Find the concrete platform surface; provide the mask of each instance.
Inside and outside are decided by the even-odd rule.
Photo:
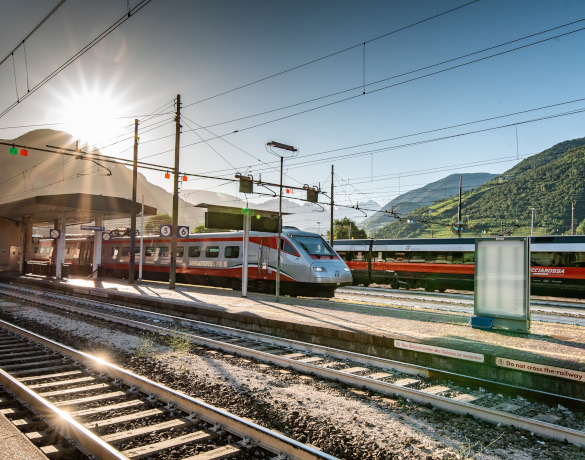
[[[0,414],[0,460],[47,460],[47,457],[43,454],[30,442],[26,436],[19,431],[3,414]]]

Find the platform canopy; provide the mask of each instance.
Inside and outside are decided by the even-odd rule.
[[[271,211],[267,210],[225,206],[200,203],[194,206],[208,209],[205,216],[205,227],[209,229],[243,230],[244,215],[252,216],[251,223],[251,230],[255,231],[278,232],[278,221],[279,215],[278,211]],[[289,215],[283,212],[282,215]]]
[[[73,194],[51,195],[43,195],[8,203],[0,204],[0,218],[16,221],[20,221],[29,216],[33,225],[52,225],[55,219],[64,217],[68,225],[82,224],[95,221],[97,217],[106,220],[125,218],[130,217],[132,206],[132,201],[128,199],[110,196],[77,193]],[[153,207],[144,205],[144,215],[156,215],[157,209]],[[141,211],[141,204],[137,202],[137,211]]]

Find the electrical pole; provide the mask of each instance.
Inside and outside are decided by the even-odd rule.
[[[178,223],[178,191],[179,169],[179,149],[180,131],[181,127],[180,122],[180,109],[181,105],[180,100],[180,95],[177,95],[176,104],[176,115],[175,120],[176,124],[175,145],[174,183],[173,199],[172,220],[171,243],[171,253],[169,287],[169,289],[175,289],[176,277],[176,259],[177,245]]]
[[[129,272],[128,283],[132,285],[135,280],[135,265],[136,231],[136,205],[137,183],[137,168],[138,146],[138,119],[135,119],[135,133],[133,170],[132,179],[132,192],[131,215],[130,245]]]
[[[281,155],[280,160],[280,174],[279,197],[279,208],[278,231],[277,254],[277,267],[276,288],[275,299],[278,303],[280,294],[280,286],[281,264],[281,251],[282,217],[282,193],[283,171],[283,158]]]
[[[458,220],[457,233],[457,237],[460,238],[461,236],[461,209],[462,199],[461,195],[462,191],[462,176],[460,176],[459,181],[459,187],[458,208]]]
[[[283,161],[284,157],[282,155],[278,155],[280,158],[280,174],[279,197],[279,208],[278,229],[277,252],[277,265],[276,286],[275,299],[278,303],[280,294],[281,261],[282,229],[282,193],[283,171]],[[266,143],[267,146],[281,149],[293,152],[293,156],[299,151],[295,147],[273,141]]]
[[[574,235],[574,207],[576,203],[576,201],[572,201],[572,210],[571,227],[571,235]]]
[[[534,219],[535,213],[535,208],[530,208],[532,212],[531,223],[531,236],[533,236]]]
[[[334,165],[332,165],[331,168],[331,202],[330,223],[330,245],[333,246],[333,240],[334,218]]]

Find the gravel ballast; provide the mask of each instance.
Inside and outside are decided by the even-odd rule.
[[[535,436],[509,427],[500,427],[473,419],[414,404],[407,400],[398,400],[269,366],[235,356],[228,356],[200,347],[186,347],[184,343],[170,343],[155,335],[146,335],[131,329],[85,321],[73,315],[62,315],[39,308],[0,302],[0,314],[4,319],[86,352],[97,354],[137,373],[215,405],[300,441],[314,445],[332,455],[346,459],[447,459],[452,458],[505,459],[574,459],[585,458],[585,450],[569,444]]]

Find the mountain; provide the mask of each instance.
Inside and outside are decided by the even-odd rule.
[[[330,206],[326,204],[320,203],[319,205],[302,201],[283,199],[282,211],[289,214],[283,216],[283,225],[288,226],[293,226],[305,230],[325,235],[330,226]],[[334,211],[334,220],[340,220],[346,217],[359,224],[366,217],[365,213],[355,209],[335,206]],[[278,197],[275,197],[254,206],[260,209],[275,210],[277,211],[279,206]],[[359,203],[359,206],[367,209],[379,209],[379,204],[371,200],[369,202]]]
[[[559,143],[542,152],[524,160],[498,177],[462,194],[463,236],[494,235],[501,233],[519,235],[530,235],[532,219],[534,207],[534,234],[547,235],[570,234],[572,220],[577,233],[585,234],[585,137]],[[375,237],[413,237],[430,236],[431,229],[435,236],[453,236],[453,226],[457,221],[457,197],[452,197],[427,207],[417,209],[403,217],[414,220],[412,224],[396,222],[389,224],[375,232]]]
[[[382,207],[382,211],[393,211],[402,217],[407,215],[418,208],[428,206],[439,200],[448,198],[459,194],[459,178],[462,177],[462,190],[464,191],[472,189],[493,179],[497,175],[486,173],[468,173],[466,174],[453,174],[417,189],[405,193],[395,198]],[[391,214],[376,213],[363,222],[362,226],[369,234],[396,220]]]

